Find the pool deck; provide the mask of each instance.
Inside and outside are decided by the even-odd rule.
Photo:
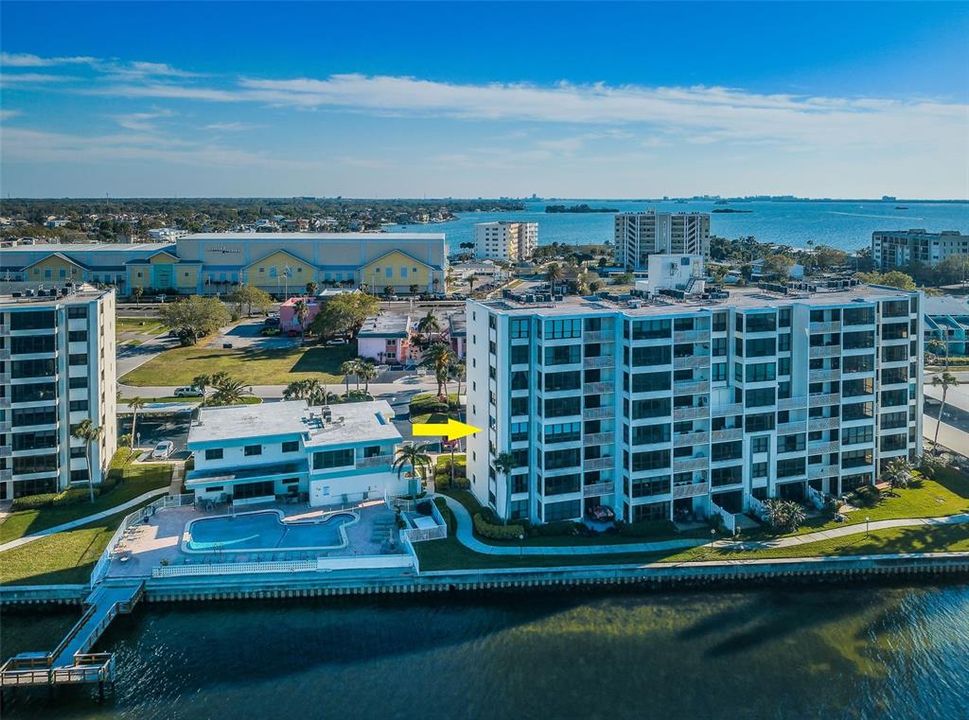
[[[390,551],[387,543],[392,537],[396,542],[397,534],[394,513],[381,501],[374,501],[348,510],[358,514],[360,521],[344,526],[348,542],[346,547],[340,548],[312,550],[241,551],[237,552],[186,553],[182,548],[182,542],[187,539],[186,526],[190,521],[202,518],[226,516],[225,509],[205,512],[192,506],[166,508],[157,512],[145,522],[130,529],[119,547],[119,556],[112,560],[108,572],[109,577],[145,577],[150,575],[152,568],[163,565],[206,564],[242,562],[308,560],[320,557],[352,557],[402,553],[401,549]],[[295,505],[278,504],[247,508],[245,512],[273,509],[284,513],[284,521],[305,521],[341,511],[337,508],[312,508],[304,503]]]

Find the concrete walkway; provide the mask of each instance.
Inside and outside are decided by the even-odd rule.
[[[142,503],[151,500],[169,493],[169,486],[149,491],[122,504],[112,507],[100,512],[42,530],[32,534],[26,535],[6,543],[0,546],[0,552],[2,552],[16,548],[36,540],[56,533],[74,529],[95,521],[108,517],[122,511],[133,508]]]
[[[456,537],[466,548],[482,554],[509,556],[548,556],[553,555],[586,556],[633,553],[653,553],[697,547],[749,550],[789,547],[888,528],[969,524],[969,513],[942,517],[928,518],[893,519],[870,522],[867,529],[865,523],[842,526],[828,530],[764,541],[743,541],[721,540],[711,542],[698,538],[686,538],[652,542],[573,546],[497,546],[482,542],[473,536],[471,516],[460,502],[450,497],[442,495],[455,516],[457,523]]]

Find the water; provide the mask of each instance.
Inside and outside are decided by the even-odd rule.
[[[334,514],[322,521],[292,522],[282,523],[279,511],[272,510],[241,514],[234,516],[206,518],[191,521],[189,528],[190,537],[189,546],[194,552],[217,549],[231,551],[341,547],[346,544],[341,527],[357,520],[353,513]]]
[[[115,695],[102,707],[92,701],[93,690],[65,690],[52,705],[43,693],[16,693],[8,699],[5,717],[165,719],[230,718],[237,720],[276,718],[513,718],[517,720],[571,718],[637,718],[762,720],[858,719],[873,720],[967,720],[969,710],[969,584],[927,588],[858,587],[663,594],[609,593],[436,595],[399,598],[149,605],[118,619],[98,647],[116,651],[120,671]],[[4,653],[38,646],[37,633],[52,623],[7,613],[4,619]],[[66,629],[72,616],[57,615]]]
[[[523,212],[465,213],[452,222],[429,225],[389,226],[390,231],[437,231],[446,233],[449,247],[455,252],[461,242],[473,242],[474,223],[496,220],[539,221],[539,244],[545,245],[557,242],[566,244],[601,243],[614,239],[614,216],[610,213],[570,214],[545,214],[544,209],[549,203],[570,205],[586,203],[593,207],[606,207],[626,211],[656,210],[677,212],[692,211],[711,212],[718,207],[752,211],[748,213],[711,213],[711,234],[728,238],[752,235],[758,240],[805,248],[809,241],[851,251],[870,246],[872,231],[922,228],[930,231],[953,230],[969,233],[969,203],[823,202],[790,201],[786,202],[765,201],[716,205],[711,201],[692,201],[687,203],[616,200],[527,201]],[[904,205],[908,210],[896,210],[897,205]]]

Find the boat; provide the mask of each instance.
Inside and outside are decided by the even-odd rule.
[[[895,206],[895,209],[898,210],[905,210],[910,209],[906,206]]]

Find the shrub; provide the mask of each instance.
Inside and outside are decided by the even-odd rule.
[[[765,509],[765,520],[772,529],[787,532],[794,532],[806,518],[803,508],[796,502],[778,499],[769,499],[763,502]]]
[[[578,534],[577,522],[565,520],[567,521],[555,521],[543,524],[532,526],[530,529],[530,535],[537,537],[569,536]]]
[[[503,525],[491,522],[484,517],[485,513],[484,510],[491,510],[487,508],[473,516],[473,523],[475,531],[483,538],[502,541],[517,540],[524,536],[524,529],[522,525],[516,524]]]
[[[851,494],[850,498],[851,504],[857,507],[872,507],[878,504],[881,499],[881,494],[879,490],[873,486],[869,485],[865,485],[858,488]]]
[[[646,538],[666,536],[674,534],[677,532],[675,524],[667,520],[658,520],[654,521],[645,521],[623,524],[619,529],[620,534],[627,537]]]
[[[438,497],[433,500],[445,522],[449,535],[453,535],[456,530],[456,520],[453,513],[448,506],[444,498]]]
[[[13,500],[11,508],[14,511],[65,506],[72,505],[80,502],[89,499],[89,491],[85,488],[69,488],[61,492],[40,494],[24,496]]]

